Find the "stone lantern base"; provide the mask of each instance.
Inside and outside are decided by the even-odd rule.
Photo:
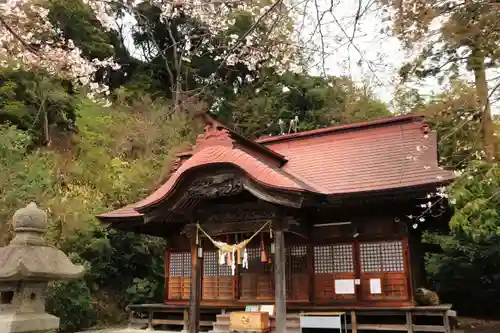
[[[0,312],[0,333],[18,333],[22,332],[27,333],[44,333],[59,328],[59,318],[56,317],[47,313],[27,313],[5,312]]]

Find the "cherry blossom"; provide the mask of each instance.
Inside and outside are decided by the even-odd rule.
[[[0,66],[26,70],[42,69],[51,74],[72,80],[76,83],[82,85],[89,85],[93,78],[94,73],[103,66],[110,66],[115,69],[120,68],[112,59],[94,60],[90,61],[84,58],[80,49],[75,46],[72,40],[63,39],[61,32],[57,31],[48,18],[49,10],[42,5],[46,4],[40,1],[18,0],[4,0],[0,5]],[[95,83],[91,88],[91,95],[95,96],[100,93],[107,91],[106,87]]]
[[[214,59],[231,66],[241,62],[252,70],[263,64],[276,67],[279,71],[300,70],[300,66],[296,63],[298,49],[294,40],[293,19],[298,10],[294,4],[278,0],[271,4],[267,2],[250,2],[234,0],[222,1],[215,0],[210,2],[199,0],[180,1],[150,0],[151,4],[161,9],[163,18],[168,19],[184,13],[202,23],[212,36],[225,36],[226,42],[224,49],[211,49]],[[95,71],[104,66],[111,66],[114,70],[120,67],[111,59],[94,59],[90,61],[84,58],[80,49],[70,40],[66,40],[48,20],[48,2],[35,0],[3,0],[0,4],[0,66],[27,70],[40,69],[89,87],[91,97],[108,92],[107,88],[101,85],[91,84]],[[111,29],[116,28],[116,17],[112,6],[118,5],[131,11],[141,1],[109,0],[82,0],[93,10],[96,17],[104,28]],[[248,31],[238,34],[230,32],[238,16],[243,13],[250,14],[254,19],[253,25]],[[182,61],[189,62],[191,57],[200,51],[192,47],[187,38],[182,54]]]

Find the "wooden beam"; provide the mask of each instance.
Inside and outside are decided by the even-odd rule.
[[[198,246],[196,243],[196,236],[192,234],[191,241],[191,254],[192,260],[191,281],[190,296],[189,327],[189,333],[199,333],[200,315],[201,287],[201,266],[202,268],[201,258],[198,257]]]
[[[285,252],[284,231],[278,229],[275,233],[275,257],[274,261],[275,269],[275,317],[276,333],[285,333],[286,325],[286,288],[285,265]]]
[[[208,234],[211,236],[226,234],[243,233],[252,233],[256,231],[264,225],[268,221],[265,220],[261,221],[246,221],[226,223],[219,223],[201,224],[201,228]],[[196,224],[186,224],[180,234],[192,235],[196,230]]]
[[[287,218],[286,217],[286,222],[280,222],[282,223],[281,228],[281,230],[291,233],[295,234],[303,238],[308,239],[310,238],[310,234],[311,232],[310,228],[306,228],[305,226],[295,219],[291,217]]]
[[[255,232],[263,226],[268,220],[267,218],[262,220],[230,222],[222,223],[202,223],[201,227],[205,232],[211,236],[239,233],[251,233]],[[275,224],[273,221],[273,226],[280,230],[297,234],[305,238],[309,238],[307,229],[301,228],[299,223],[293,220],[285,221],[280,224]],[[196,229],[196,224],[186,224],[180,234],[190,235],[195,233]]]

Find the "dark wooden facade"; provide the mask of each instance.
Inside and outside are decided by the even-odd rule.
[[[385,208],[385,214],[380,208],[371,213],[369,204],[352,208],[353,213],[346,213],[346,219],[329,218],[320,214],[311,214],[312,220],[302,216],[301,228],[285,234],[286,282],[287,302],[295,304],[346,306],[360,305],[373,306],[400,306],[413,304],[413,289],[422,283],[412,271],[418,271],[422,258],[412,258],[410,243],[414,235],[405,215],[394,214],[395,210],[387,203],[381,202],[381,207]],[[201,304],[213,305],[217,304],[224,305],[271,303],[274,301],[274,257],[271,251],[272,240],[267,227],[263,234],[266,251],[271,261],[267,263],[261,262],[260,235],[248,245],[249,265],[248,269],[237,267],[234,277],[228,265],[220,266],[218,262],[218,252],[208,240],[202,238],[201,242],[203,250],[202,269]],[[189,301],[191,268],[191,255],[187,236],[179,235],[171,239],[171,245],[165,254],[165,304],[181,304]],[[355,280],[355,294],[337,294],[335,288],[335,280]],[[216,239],[230,243],[236,243],[250,234],[236,232],[228,234],[222,232]],[[225,217],[229,217],[228,210],[235,210],[235,219],[250,207],[258,206],[258,201],[249,205],[241,204],[226,207]],[[370,293],[370,279],[381,279],[381,294]],[[256,228],[265,223],[265,219],[239,221],[243,225],[250,222]],[[287,217],[294,222],[300,218]],[[218,225],[218,230],[224,230],[224,226]]]

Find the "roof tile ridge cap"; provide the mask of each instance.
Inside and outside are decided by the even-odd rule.
[[[252,145],[259,148],[265,153],[270,155],[280,160],[282,164],[286,164],[288,162],[287,157],[275,150],[269,147],[264,143],[259,142],[258,139],[251,139],[244,136],[228,128],[226,128],[229,132],[229,134],[234,136],[237,139],[234,139],[234,144],[237,145],[237,144],[251,146],[248,148],[252,149]]]
[[[217,131],[223,131],[229,136],[233,144],[233,148],[237,144],[249,145],[253,145],[259,149],[261,149],[264,153],[269,154],[276,158],[280,160],[282,164],[286,164],[288,162],[285,156],[262,143],[258,142],[258,140],[251,139],[239,133],[232,129],[227,125],[221,122],[214,117],[210,112],[207,112],[202,115],[204,118],[206,123],[210,126]]]
[[[304,184],[306,189],[311,189],[315,192],[320,193],[328,193],[329,191],[314,183],[310,181],[290,170],[285,170],[286,164],[282,166],[274,165],[268,163],[264,160],[256,156],[249,154],[243,150],[242,152],[248,155],[255,159],[269,168],[273,171],[278,173],[286,177],[297,185],[304,188]],[[236,147],[235,150],[241,150]]]
[[[244,150],[243,150],[237,146],[235,146],[233,150],[233,151],[237,151],[253,159],[259,163],[263,164],[266,167],[272,171],[278,174],[287,178],[294,183],[294,184],[300,186],[298,187],[303,187],[301,183],[297,182],[297,180],[282,169],[282,166],[277,165],[268,163],[266,160],[258,156],[256,156]]]

